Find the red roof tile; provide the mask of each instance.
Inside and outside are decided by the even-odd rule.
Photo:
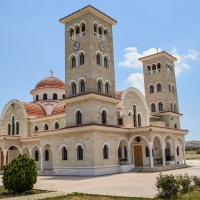
[[[35,85],[35,89],[48,88],[58,88],[65,89],[65,83],[61,80],[55,77],[49,77],[45,78],[38,82],[36,86]]]
[[[115,97],[119,99],[121,99],[122,95],[124,91],[125,90],[121,90],[116,92],[116,96]]]
[[[41,106],[34,103],[30,103],[22,102],[23,105],[25,109],[28,116],[37,117],[41,117],[46,115],[45,111]]]
[[[52,113],[53,114],[58,114],[66,112],[65,111],[65,107],[63,106],[65,106],[64,102],[63,104],[59,104],[59,105],[55,107]]]

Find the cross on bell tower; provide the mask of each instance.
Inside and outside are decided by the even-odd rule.
[[[51,77],[53,77],[54,70],[53,72],[52,68],[49,72],[51,73]]]

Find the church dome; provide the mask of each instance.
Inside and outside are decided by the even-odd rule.
[[[65,83],[61,80],[55,77],[49,77],[45,78],[40,81],[39,81],[35,87],[35,89],[50,88],[56,88],[65,89]]]

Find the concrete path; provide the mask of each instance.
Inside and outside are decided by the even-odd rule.
[[[54,197],[66,195],[68,193],[62,192],[48,192],[50,193],[46,193],[31,195],[26,196],[20,197],[22,196],[18,197],[6,198],[0,200],[34,200],[41,199],[45,199],[49,197]]]
[[[92,177],[68,176],[38,176],[38,180],[34,188],[39,189],[53,191],[59,191],[69,193],[76,192],[80,192],[88,194],[113,195],[117,196],[136,197],[154,197],[156,194],[156,187],[155,189],[156,178],[159,174],[158,172],[154,173],[137,173],[129,172],[129,173],[109,175],[104,176]],[[168,171],[163,172],[163,174],[178,174],[183,173],[181,174],[187,173],[190,175],[195,175],[200,176],[200,160],[195,160],[193,161],[189,161],[186,163],[193,166],[193,167],[174,170]]]

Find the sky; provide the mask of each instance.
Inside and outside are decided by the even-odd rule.
[[[165,51],[173,55],[178,59],[175,65],[177,86],[179,105],[179,111],[184,115],[181,119],[181,128],[190,130],[185,140],[200,140],[200,105],[200,29],[200,14],[199,10],[200,6],[200,0],[189,1],[177,0],[160,1],[156,0],[129,0],[123,1],[117,0],[113,1],[103,0],[78,0],[74,1],[64,0],[31,0],[27,1],[23,0],[0,0],[0,114],[7,102],[13,99],[17,99],[24,102],[29,102],[33,100],[30,92],[41,79],[50,76],[49,70],[54,69],[54,75],[64,81],[64,59],[65,55],[64,42],[64,26],[59,23],[59,19],[90,4],[113,18],[118,22],[113,28],[114,56],[116,83],[116,90],[120,90],[133,86],[139,88],[144,94],[142,64],[137,60],[140,57],[156,53],[156,47],[161,51]]]

